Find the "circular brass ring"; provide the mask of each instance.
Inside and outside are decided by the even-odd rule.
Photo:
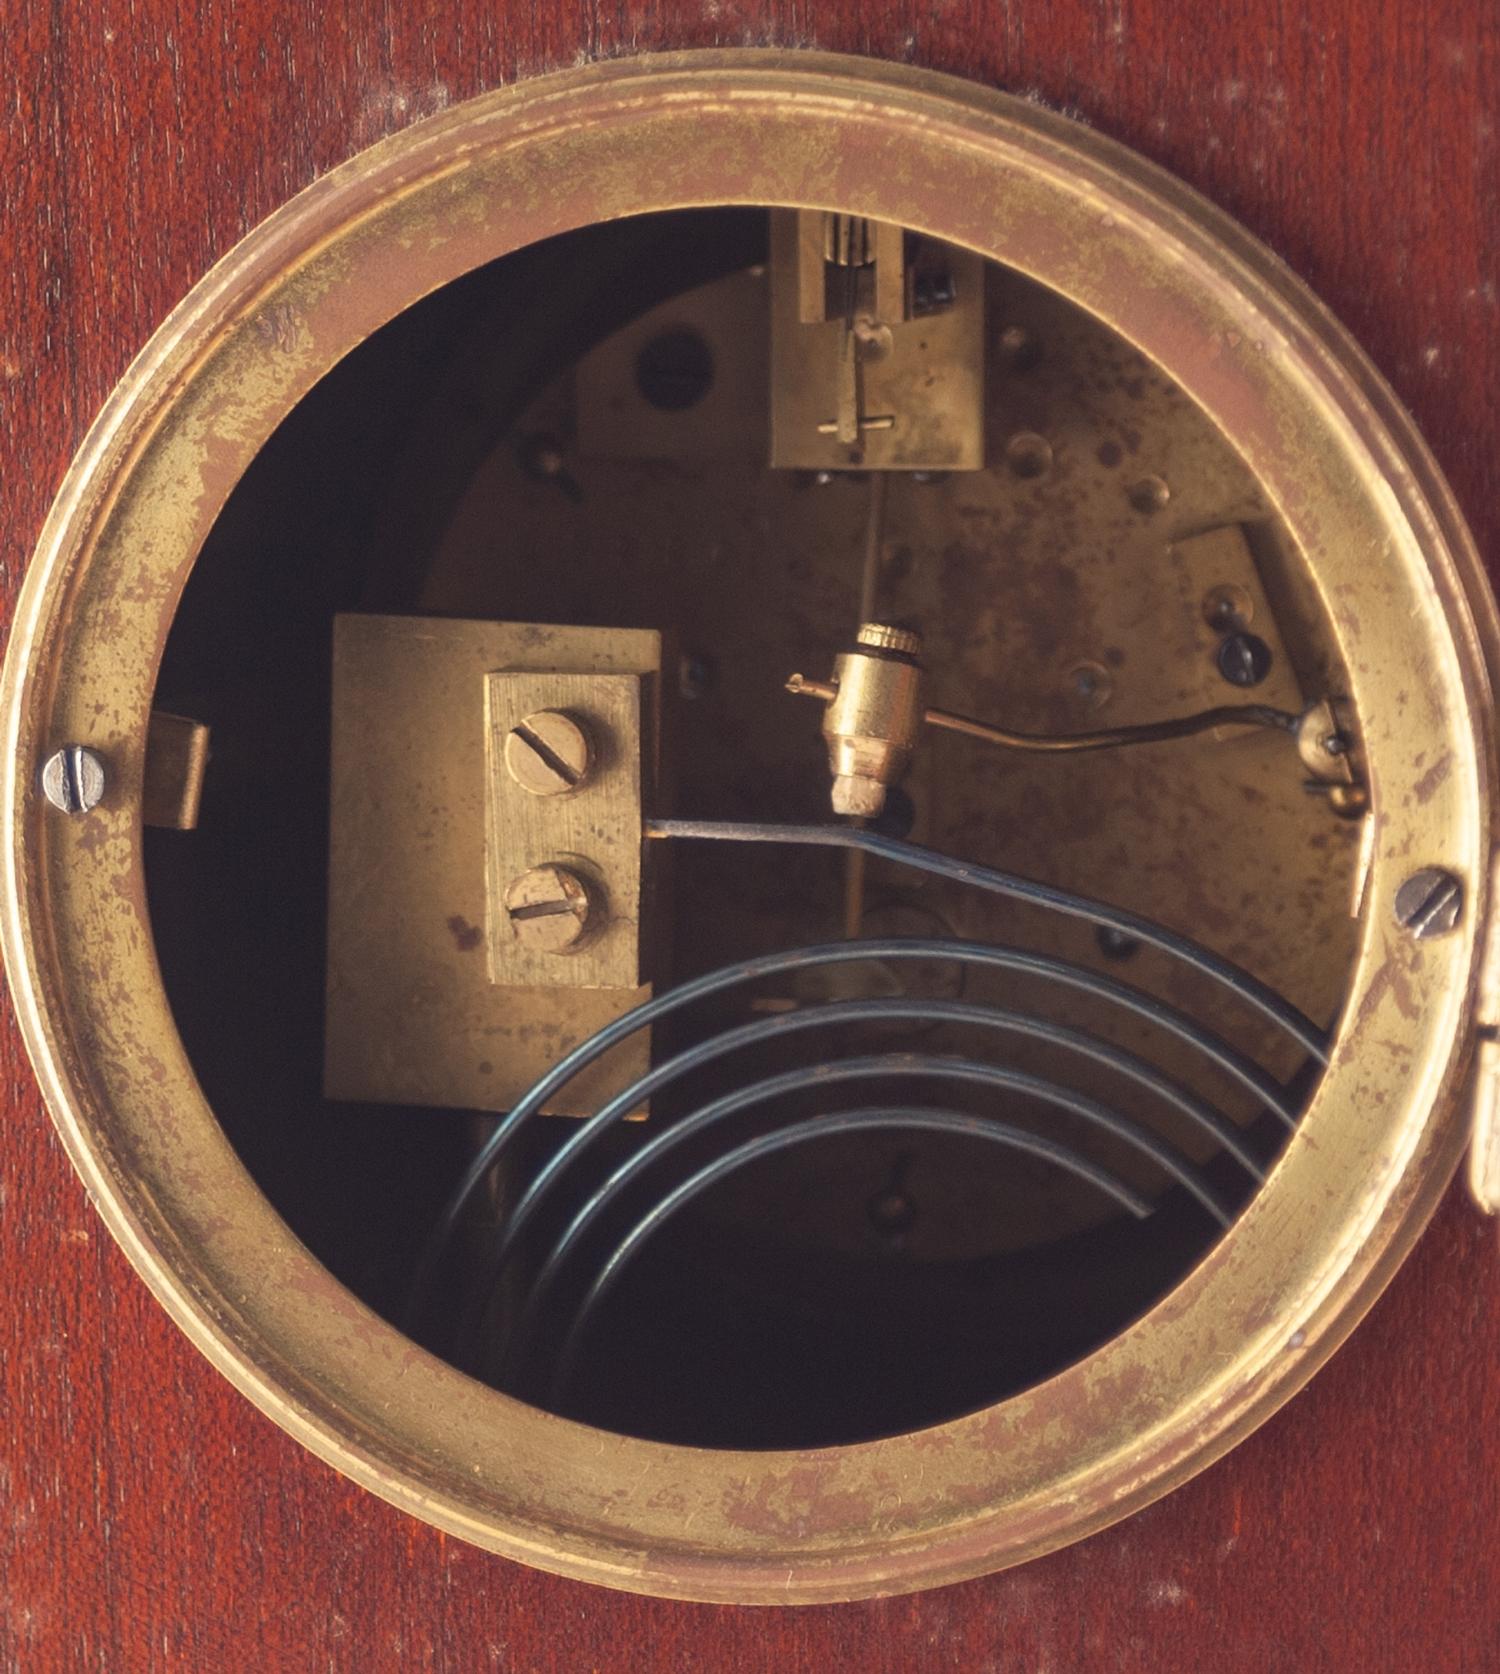
[[[208,1357],[277,1422],[338,1468],[417,1517],[524,1562],[617,1587],[708,1600],[810,1603],[919,1588],[1014,1564],[1124,1517],[1220,1455],[1298,1388],[1350,1330],[1410,1247],[1452,1172],[1465,1136],[1454,1099],[1472,1034],[1479,934],[1488,914],[1496,620],[1473,549],[1434,465],[1380,378],[1319,305],[1267,252],[1205,202],[1134,155],[1028,103],[912,69],[811,54],[718,52],[603,64],[498,91],[417,125],[322,178],[253,233],[202,281],[148,344],[94,426],[57,499],[23,590],[4,674],[4,942],[15,1001],[56,1124],[111,1230],[163,1303]],[[1155,360],[1221,427],[1269,492],[1317,582],[1349,670],[1367,747],[1375,825],[1360,950],[1330,1069],[1272,1177],[1223,1241],[1158,1307],[1081,1363],[997,1406],[917,1434],[797,1454],[713,1452],[608,1436],[494,1393],[422,1351],[344,1291],[292,1236],[226,1143],[182,1050],[155,961],[144,889],[139,797],[146,725],[160,653],[183,584],[228,493],[291,405],[362,339],[424,294],[507,251],[591,222],[672,207],[721,204],[835,207],[920,229],[1023,271],[1089,309]],[[1455,933],[1418,941],[1396,924],[1394,894],[1409,870],[1438,863],[1463,880],[1467,908]],[[91,747],[109,766],[104,801],[83,818],[59,817],[38,789],[41,762],[68,741]]]

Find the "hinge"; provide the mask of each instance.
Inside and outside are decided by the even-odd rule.
[[[1469,1189],[1477,1205],[1487,1213],[1500,1216],[1500,915],[1494,910],[1500,883],[1500,852],[1491,858],[1489,884],[1485,904],[1486,921],[1482,930],[1476,1013],[1477,1039],[1472,1075]]]

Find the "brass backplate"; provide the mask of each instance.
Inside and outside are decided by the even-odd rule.
[[[878,613],[923,629],[924,700],[1041,735],[1140,725],[1244,700],[1297,712],[1313,692],[1343,693],[1348,683],[1274,505],[1204,414],[1145,357],[1064,298],[1011,272],[987,275],[992,341],[983,415],[997,455],[990,467],[925,482],[905,473],[884,479],[875,582]],[[831,669],[857,619],[876,478],[766,469],[764,449],[775,393],[734,347],[764,329],[766,281],[744,270],[684,292],[598,345],[522,413],[519,434],[580,438],[565,454],[576,501],[528,471],[508,438],[497,445],[437,541],[420,608],[457,616],[598,614],[608,621],[664,624],[714,665],[707,691],[673,708],[678,809],[793,821],[827,810],[828,773],[816,708],[782,692],[788,668]],[[1349,914],[1362,831],[1308,792],[1296,749],[1281,733],[1229,727],[1213,737],[1076,756],[1018,754],[928,729],[903,779],[918,842],[1114,902],[1215,944],[1320,1018],[1337,1012],[1360,930]],[[871,862],[864,882],[865,934],[915,919],[922,931],[996,942],[1044,934],[1049,951],[1192,1007],[1223,1036],[1290,1076],[1299,1057],[1276,1032],[1213,992],[1187,994],[1170,964],[1147,951],[1120,965],[1082,923],[1035,924],[1009,906]],[[729,956],[842,933],[842,888],[820,856],[787,856],[764,870],[678,866],[676,977]],[[1042,1242],[1093,1223],[1106,1211],[1045,1168],[1016,1165],[1028,1188],[998,1226],[957,1199],[912,1236],[925,1258],[953,1259]],[[1259,1103],[1142,1021],[1063,990],[1037,1001],[1029,979],[969,972],[966,999],[1034,1006],[1151,1058],[1242,1126],[1258,1119]],[[702,337],[720,374],[700,405],[655,413],[629,376],[641,343],[687,323]],[[853,1143],[797,1159],[803,1222],[781,1230],[816,1247],[858,1161]],[[1271,652],[1264,679],[1238,689],[1218,669],[1221,597]],[[1064,1073],[1107,1098],[1108,1072],[1061,1065],[1052,1047],[1012,1045],[1012,1059],[1035,1074]],[[896,967],[860,977],[839,973],[841,998],[905,990]],[[1201,1132],[1164,1112],[1163,1135],[1201,1161],[1212,1154]],[[762,1212],[726,1185],[713,1211],[743,1226]],[[791,1004],[817,995],[830,977],[812,974],[763,999]],[[704,442],[722,399],[747,416]],[[1121,1160],[1139,1190],[1157,1191],[1150,1169]],[[963,1034],[936,1029],[928,1046],[961,1049]],[[523,560],[546,544],[556,560],[546,568]],[[624,444],[649,424],[652,452]],[[495,529],[504,528],[506,564],[497,566]]]
[[[650,995],[645,987],[560,987],[529,982],[493,983],[486,950],[488,918],[486,844],[488,790],[486,686],[496,671],[627,675],[633,685],[659,668],[661,639],[655,632],[351,614],[335,622],[325,1091],[331,1098],[503,1111],[573,1045]],[[549,1108],[565,1115],[590,1110],[648,1066],[649,1038],[632,1039],[562,1092]]]

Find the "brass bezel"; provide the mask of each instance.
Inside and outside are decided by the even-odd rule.
[[[701,1600],[807,1603],[916,1589],[1010,1565],[1091,1532],[1147,1503],[1225,1451],[1299,1387],[1351,1329],[1409,1249],[1451,1175],[1466,1136],[1456,1096],[1472,1043],[1478,946],[1488,913],[1496,617],[1470,538],[1413,427],[1361,353],[1293,277],[1224,215],[1135,155],[1034,105],[926,72],[850,58],[759,51],[675,55],[593,66],[493,93],[414,126],[322,178],[256,230],[198,285],[147,345],[93,427],[58,496],[24,586],[4,670],[4,943],[16,1005],[55,1123],[109,1227],[160,1299],[212,1362],[282,1426],[355,1480],[449,1532],[533,1565],[614,1586]],[[917,1434],[806,1453],[720,1453],[606,1436],[493,1393],[417,1348],[343,1289],[294,1238],[232,1153],[186,1061],[155,963],[142,876],[140,794],[145,735],[160,651],[183,583],[226,496],[277,422],[331,365],[405,305],[505,250],[593,221],[671,207],[729,203],[838,208],[914,227],[1013,265],[1093,311],[1145,352],[1214,417],[1264,484],[1314,573],[1346,657],[1367,750],[1375,825],[1361,945],[1335,1057],[1295,1140],[1234,1230],[1153,1312],[1078,1365],[1003,1404]],[[1455,934],[1418,942],[1397,929],[1392,897],[1408,870],[1433,862],[1462,877],[1467,909]],[[69,739],[100,751],[111,775],[103,805],[85,818],[60,817],[37,791],[40,762]]]

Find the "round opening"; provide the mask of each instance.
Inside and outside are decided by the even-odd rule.
[[[638,354],[635,368],[636,386],[641,396],[650,406],[665,412],[682,412],[697,405],[708,392],[713,382],[714,368],[713,356],[706,342],[697,332],[680,328],[665,330],[650,338]]]
[[[580,1145],[601,1093],[527,1121],[412,1291],[443,1203],[520,1090],[556,1062],[486,1020],[391,1042],[392,1021],[338,1015],[339,993],[369,973],[420,1011],[419,985],[487,958],[485,892],[457,863],[388,917],[397,812],[368,792],[413,748],[436,759],[485,723],[481,688],[412,731],[402,624],[427,641],[455,621],[657,633],[680,650],[677,681],[662,680],[660,816],[834,825],[818,710],[783,691],[794,668],[830,669],[859,626],[861,604],[920,631],[932,701],[1041,736],[1178,719],[1270,678],[1266,641],[1204,622],[1205,594],[1263,595],[1287,662],[1273,696],[1289,710],[1348,689],[1333,637],[1285,525],[1231,445],[1158,369],[1088,314],[1012,269],[984,266],[979,423],[992,440],[977,468],[924,473],[778,467],[770,456],[781,404],[772,356],[771,211],[727,207],[616,221],[534,245],[443,288],[367,340],[285,417],[235,489],[199,555],[165,648],[155,706],[208,722],[214,749],[196,831],[146,833],[150,917],[168,995],[196,1074],[230,1141],[297,1236],[370,1307],[472,1376],[605,1430],[720,1449],[846,1444],[939,1424],[1034,1386],[1121,1332],[1198,1263],[1273,1164],[1317,1080],[1317,1058],[1238,995],[1120,926],[1095,925],[886,860],[792,846],[681,845],[649,914],[658,995],[731,963],[849,937],[881,950],[862,960],[778,971],[661,1020],[631,1075],[738,1029],[748,1043],[682,1073]],[[1325,1030],[1338,1018],[1358,937],[1349,909],[1361,830],[1315,795],[1284,728],[1233,730],[1078,754],[1023,754],[931,731],[874,829],[1136,913],[1241,965]],[[536,946],[571,953],[585,935],[552,870],[512,882]],[[1175,475],[1169,524],[1133,519],[1110,443]],[[354,698],[332,681],[341,620],[388,623],[389,646]],[[552,749],[525,726],[506,741],[565,790],[567,719],[550,710]],[[808,1070],[817,1076],[701,1127],[696,1119],[752,1084]],[[353,703],[376,723],[339,761],[338,706]],[[542,982],[564,1039],[589,1032],[565,990]],[[441,1083],[458,1055],[480,1073],[426,1101],[401,1089]],[[357,873],[358,952],[337,886],[339,868]],[[404,1061],[379,1098],[356,1093],[394,1050]],[[828,1083],[852,1061],[875,1057],[889,1074]],[[473,817],[432,797],[428,831]],[[979,962],[974,945],[1028,956],[1007,966]]]

